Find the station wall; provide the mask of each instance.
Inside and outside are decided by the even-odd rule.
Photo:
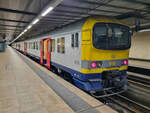
[[[131,45],[132,43],[129,56],[130,58],[141,59],[150,60],[150,31],[146,32],[137,32],[133,34],[132,38],[132,42]]]

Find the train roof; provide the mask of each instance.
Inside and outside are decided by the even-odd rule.
[[[60,28],[58,28],[54,30],[49,32],[49,33],[42,35],[34,37],[31,39],[27,39],[30,40],[37,39],[42,38],[40,37],[46,38],[50,36],[56,36],[62,34],[62,35],[67,33],[70,32],[80,32],[82,30],[83,26],[88,26],[84,24],[86,24],[94,20],[95,21],[107,22],[111,22],[120,24],[124,25],[126,25],[118,20],[112,18],[104,17],[93,16],[91,17],[85,18],[76,22],[75,22],[71,24],[69,24]]]

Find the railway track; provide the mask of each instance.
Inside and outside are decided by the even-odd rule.
[[[130,82],[136,82],[140,84],[142,84],[148,87],[150,87],[150,83],[149,79],[144,78],[135,76],[136,75],[128,75],[128,77],[127,77]]]
[[[119,105],[124,109],[127,111],[125,112],[136,113],[149,113],[150,112],[150,108],[139,103],[128,98],[128,97],[123,96],[119,94],[111,97],[107,97],[110,99],[115,103]]]
[[[147,88],[145,89],[150,89],[150,85],[145,84],[140,82],[137,82],[132,80],[128,80],[129,83],[134,84],[140,87]]]
[[[145,79],[145,78],[142,79],[141,77],[137,77],[134,75],[134,76],[130,75],[128,76],[128,81],[129,83],[128,83],[128,87],[129,87],[130,91],[134,91],[132,92],[133,93],[133,95],[131,96],[131,92],[127,95],[127,93],[119,94],[108,98],[111,99],[115,104],[117,104],[127,111],[131,113],[150,113],[150,107],[147,106],[148,104],[147,105],[145,103],[140,102],[139,100],[136,100],[135,98],[138,98],[138,97],[136,97],[137,96],[137,94],[135,94],[136,93],[136,90],[138,91],[140,91],[140,89],[143,89],[141,91],[143,91],[143,92],[141,92],[141,95],[140,96],[144,96],[142,98],[148,101],[149,97],[146,96],[146,95],[142,95],[142,94],[144,94],[145,91],[145,94],[147,94],[148,95],[150,93],[150,83],[148,79]],[[139,89],[137,88],[137,89],[135,89],[135,87],[130,87],[134,85],[135,86],[139,87]],[[134,99],[131,99],[132,96],[134,95],[135,96]],[[141,97],[139,97],[140,99]],[[129,97],[130,94],[130,97]],[[145,76],[146,76],[146,75]],[[133,88],[134,88],[134,89]],[[138,93],[138,92],[137,92]],[[135,95],[134,94],[135,94]],[[144,104],[145,104],[145,105]]]

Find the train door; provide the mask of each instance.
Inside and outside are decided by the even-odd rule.
[[[24,42],[24,55],[28,54],[27,53],[27,44],[28,43]]]
[[[44,40],[42,38],[40,41],[40,63],[43,64],[43,60],[44,50]]]
[[[47,40],[47,68],[50,69],[50,65],[51,55],[51,39],[49,38],[47,38],[46,42]]]

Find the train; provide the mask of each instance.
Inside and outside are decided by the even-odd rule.
[[[38,60],[41,64],[46,66],[48,69],[55,68],[56,71],[60,73],[64,72],[68,74],[68,75],[73,81],[75,85],[83,90],[94,94],[95,93],[103,91],[107,92],[119,92],[127,90],[127,74],[129,51],[131,44],[131,39],[132,33],[131,29],[127,25],[123,23],[118,20],[110,18],[93,16],[95,17],[88,17],[73,23],[60,28],[54,30],[46,34],[39,36],[23,41],[12,43],[12,47],[24,53],[24,55],[28,55]],[[114,94],[110,93],[108,94]]]

